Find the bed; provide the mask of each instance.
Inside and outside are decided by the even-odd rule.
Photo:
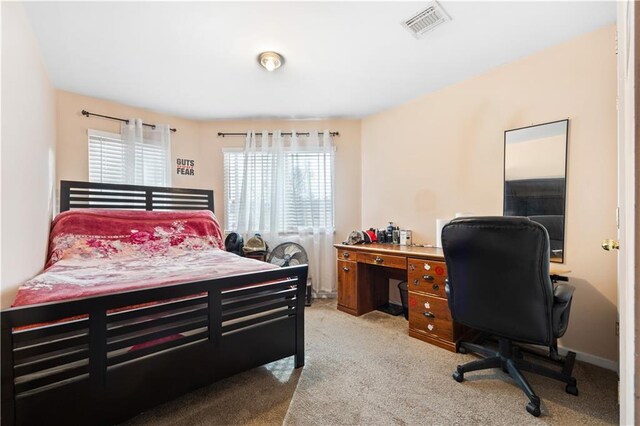
[[[304,365],[304,302],[308,270],[306,265],[280,268],[225,252],[213,213],[213,191],[203,190],[61,181],[60,214],[53,223],[49,258],[44,272],[21,286],[14,307],[1,311],[1,425],[28,424],[112,424],[125,420],[168,400],[231,375],[286,357],[294,356],[296,369]],[[106,238],[100,230],[96,239],[89,231],[97,222],[115,234]],[[147,250],[162,252],[147,256]]]

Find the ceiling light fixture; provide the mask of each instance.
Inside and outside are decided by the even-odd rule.
[[[271,51],[266,51],[268,52],[263,52],[259,55],[258,60],[261,66],[262,66],[268,71],[273,71],[280,67],[284,63],[284,59],[279,53]]]

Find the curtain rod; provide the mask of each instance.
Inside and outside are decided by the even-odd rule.
[[[83,116],[87,117],[94,116],[118,121],[127,123],[128,125],[129,121],[130,120],[115,117],[98,114],[89,112],[85,110],[82,110],[81,112]],[[142,123],[143,127],[144,126],[150,127],[155,129],[156,125],[152,124]],[[174,128],[169,128],[171,132],[175,132],[178,130]]]
[[[218,132],[218,137],[235,136],[247,136],[247,132]],[[301,136],[309,136],[311,132],[296,132],[296,135]],[[336,132],[329,132],[330,136],[334,137],[335,136],[340,136],[340,132],[334,131]],[[292,136],[293,132],[282,132],[281,135],[286,136]],[[258,136],[262,136],[262,132],[256,132],[255,135]],[[323,135],[325,132],[319,132],[318,135]],[[273,135],[273,133],[269,131],[268,135]]]

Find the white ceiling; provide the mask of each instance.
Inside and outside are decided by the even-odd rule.
[[[167,2],[89,3],[67,2],[25,3],[26,7],[54,85],[61,89],[179,116],[198,119],[362,117],[393,106],[584,33],[615,22],[615,2],[443,2],[442,5],[453,19],[417,41],[399,23],[429,2],[309,2],[207,3]],[[270,74],[257,64],[257,55],[264,50],[276,50],[285,56],[284,67]]]

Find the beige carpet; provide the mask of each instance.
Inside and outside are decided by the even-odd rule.
[[[525,411],[526,397],[508,376],[500,371],[487,371],[467,374],[462,384],[457,383],[450,377],[456,365],[474,359],[471,355],[454,354],[409,337],[405,319],[375,312],[356,318],[337,311],[332,301],[317,301],[306,312],[306,366],[300,370],[293,369],[293,359],[289,358],[233,377],[192,393],[131,420],[128,424],[185,425],[267,424],[312,425],[363,424],[369,425],[476,424],[514,425],[521,424],[612,424],[618,423],[618,408],[616,404],[617,380],[615,373],[579,362],[574,371],[580,393],[578,397],[566,394],[562,383],[528,374],[528,379],[542,400],[542,416],[536,419]]]

